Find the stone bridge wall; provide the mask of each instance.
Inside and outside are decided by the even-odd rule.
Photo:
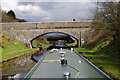
[[[79,40],[80,43],[80,38],[82,38],[84,40],[86,33],[89,29],[90,31],[92,27],[91,24],[91,22],[42,22],[40,23],[4,23],[2,24],[2,28],[3,32],[4,32],[9,35],[17,39],[18,40],[22,43],[29,47],[30,47],[30,41],[34,38],[40,35],[51,32],[59,32],[66,33],[66,34],[74,36],[75,38]]]

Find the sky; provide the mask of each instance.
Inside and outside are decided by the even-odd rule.
[[[96,0],[68,0],[70,1],[66,0],[40,0],[36,1],[30,0],[32,1],[24,0],[1,0],[1,6],[2,10],[6,11],[6,12],[10,10],[13,10],[15,13],[17,18],[27,20],[25,21],[32,22],[54,22],[69,21],[73,21],[71,20],[76,19],[76,21],[82,21],[91,20],[93,18],[93,14],[97,6]]]

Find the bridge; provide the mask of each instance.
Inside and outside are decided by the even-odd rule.
[[[28,22],[24,22],[18,23],[20,22],[14,23],[0,23],[1,26],[2,24],[2,31],[12,37],[16,39],[28,47],[31,48],[31,40],[41,35],[52,32],[58,32],[67,34],[71,36],[74,36],[78,41],[78,45],[80,45],[81,38],[83,40],[85,40],[86,33],[91,30],[92,30],[93,26],[90,24],[93,22],[89,21],[76,22],[76,21],[74,22],[34,22],[36,23],[32,22],[33,23]]]

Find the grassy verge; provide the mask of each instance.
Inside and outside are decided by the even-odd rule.
[[[20,50],[27,49],[29,48],[27,48],[23,45],[21,43],[17,42],[17,44],[7,43],[7,46],[4,48],[2,48],[0,47],[2,50],[2,54],[3,54],[15,51]]]
[[[20,56],[24,54],[28,54],[34,52],[32,51],[36,51],[39,49],[37,48],[31,49],[27,48],[23,45],[17,41],[15,40],[14,40],[11,42],[7,42],[5,38],[4,40],[6,43],[5,44],[6,46],[4,48],[0,47],[1,51],[2,49],[2,53],[0,53],[0,54],[2,58],[2,61],[6,61],[13,58]],[[50,44],[46,42],[42,42],[42,48],[44,49],[50,45]],[[36,45],[37,47],[37,43],[34,43],[34,47]]]
[[[0,41],[1,45],[0,46],[1,51],[2,49],[2,53],[0,53],[0,54],[4,55],[3,54],[15,51],[20,50],[27,49],[29,48],[27,48],[22,44],[16,40],[12,38],[9,36],[8,36],[5,34],[1,32],[2,34],[2,41]]]
[[[17,52],[9,54],[3,54],[2,57],[2,61],[4,61],[9,60],[13,58],[18,57],[24,54],[32,54],[33,52],[34,50],[34,52],[38,50],[36,49],[27,49],[29,50]]]
[[[41,45],[42,43],[42,49],[44,49],[50,46],[51,44],[48,42],[40,42]],[[38,43],[39,42],[33,42],[32,46],[33,44],[33,47],[37,47]]]
[[[77,41],[76,39],[74,43],[66,43],[67,46],[76,46],[77,45]]]
[[[9,42],[7,42],[7,46],[4,48],[0,47],[0,48],[2,51],[2,53],[0,54],[2,58],[2,61],[5,61],[19,56],[23,54],[30,53],[31,53],[31,52],[36,50],[37,51],[36,47],[35,49],[31,49],[27,48],[23,45],[20,43],[16,41],[16,44],[13,44]]]
[[[76,50],[80,53],[86,53],[91,54],[95,52],[92,50],[90,50],[86,48],[75,48],[75,50]]]
[[[120,66],[119,68],[120,64],[119,62],[120,56],[120,55],[118,55],[116,54],[117,48],[116,50],[116,45],[112,44],[113,43],[108,43],[108,41],[103,41],[99,43],[97,43],[94,47],[90,48],[90,46],[88,50],[88,48],[75,48],[75,50],[76,50],[82,55],[89,59],[89,61],[90,61],[103,71],[111,77],[115,79],[116,80],[120,80],[120,75],[119,77],[120,73],[119,74],[120,70]]]
[[[30,52],[34,51],[38,49],[31,49],[27,48],[22,44],[16,40],[10,37],[3,33],[2,34],[2,41],[0,41],[0,45],[1,43],[0,48],[1,52],[0,53],[1,60],[2,62],[8,60],[19,56],[26,53],[32,53]]]

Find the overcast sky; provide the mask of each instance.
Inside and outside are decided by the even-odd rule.
[[[32,22],[45,22],[62,21],[72,21],[72,19],[76,19],[76,21],[86,20],[88,19],[92,19],[93,13],[96,8],[96,1],[92,2],[89,0],[79,0],[82,2],[75,2],[75,0],[71,0],[67,2],[66,0],[66,2],[62,1],[63,2],[56,2],[58,1],[53,2],[54,0],[50,2],[50,0],[48,3],[48,0],[44,0],[44,3],[43,0],[39,1],[41,0],[34,2],[36,1],[30,1],[32,2],[24,1],[26,0],[20,2],[19,0],[2,0],[1,2],[1,6],[3,10],[7,11],[12,10],[15,12],[17,18],[27,20],[25,21]]]

